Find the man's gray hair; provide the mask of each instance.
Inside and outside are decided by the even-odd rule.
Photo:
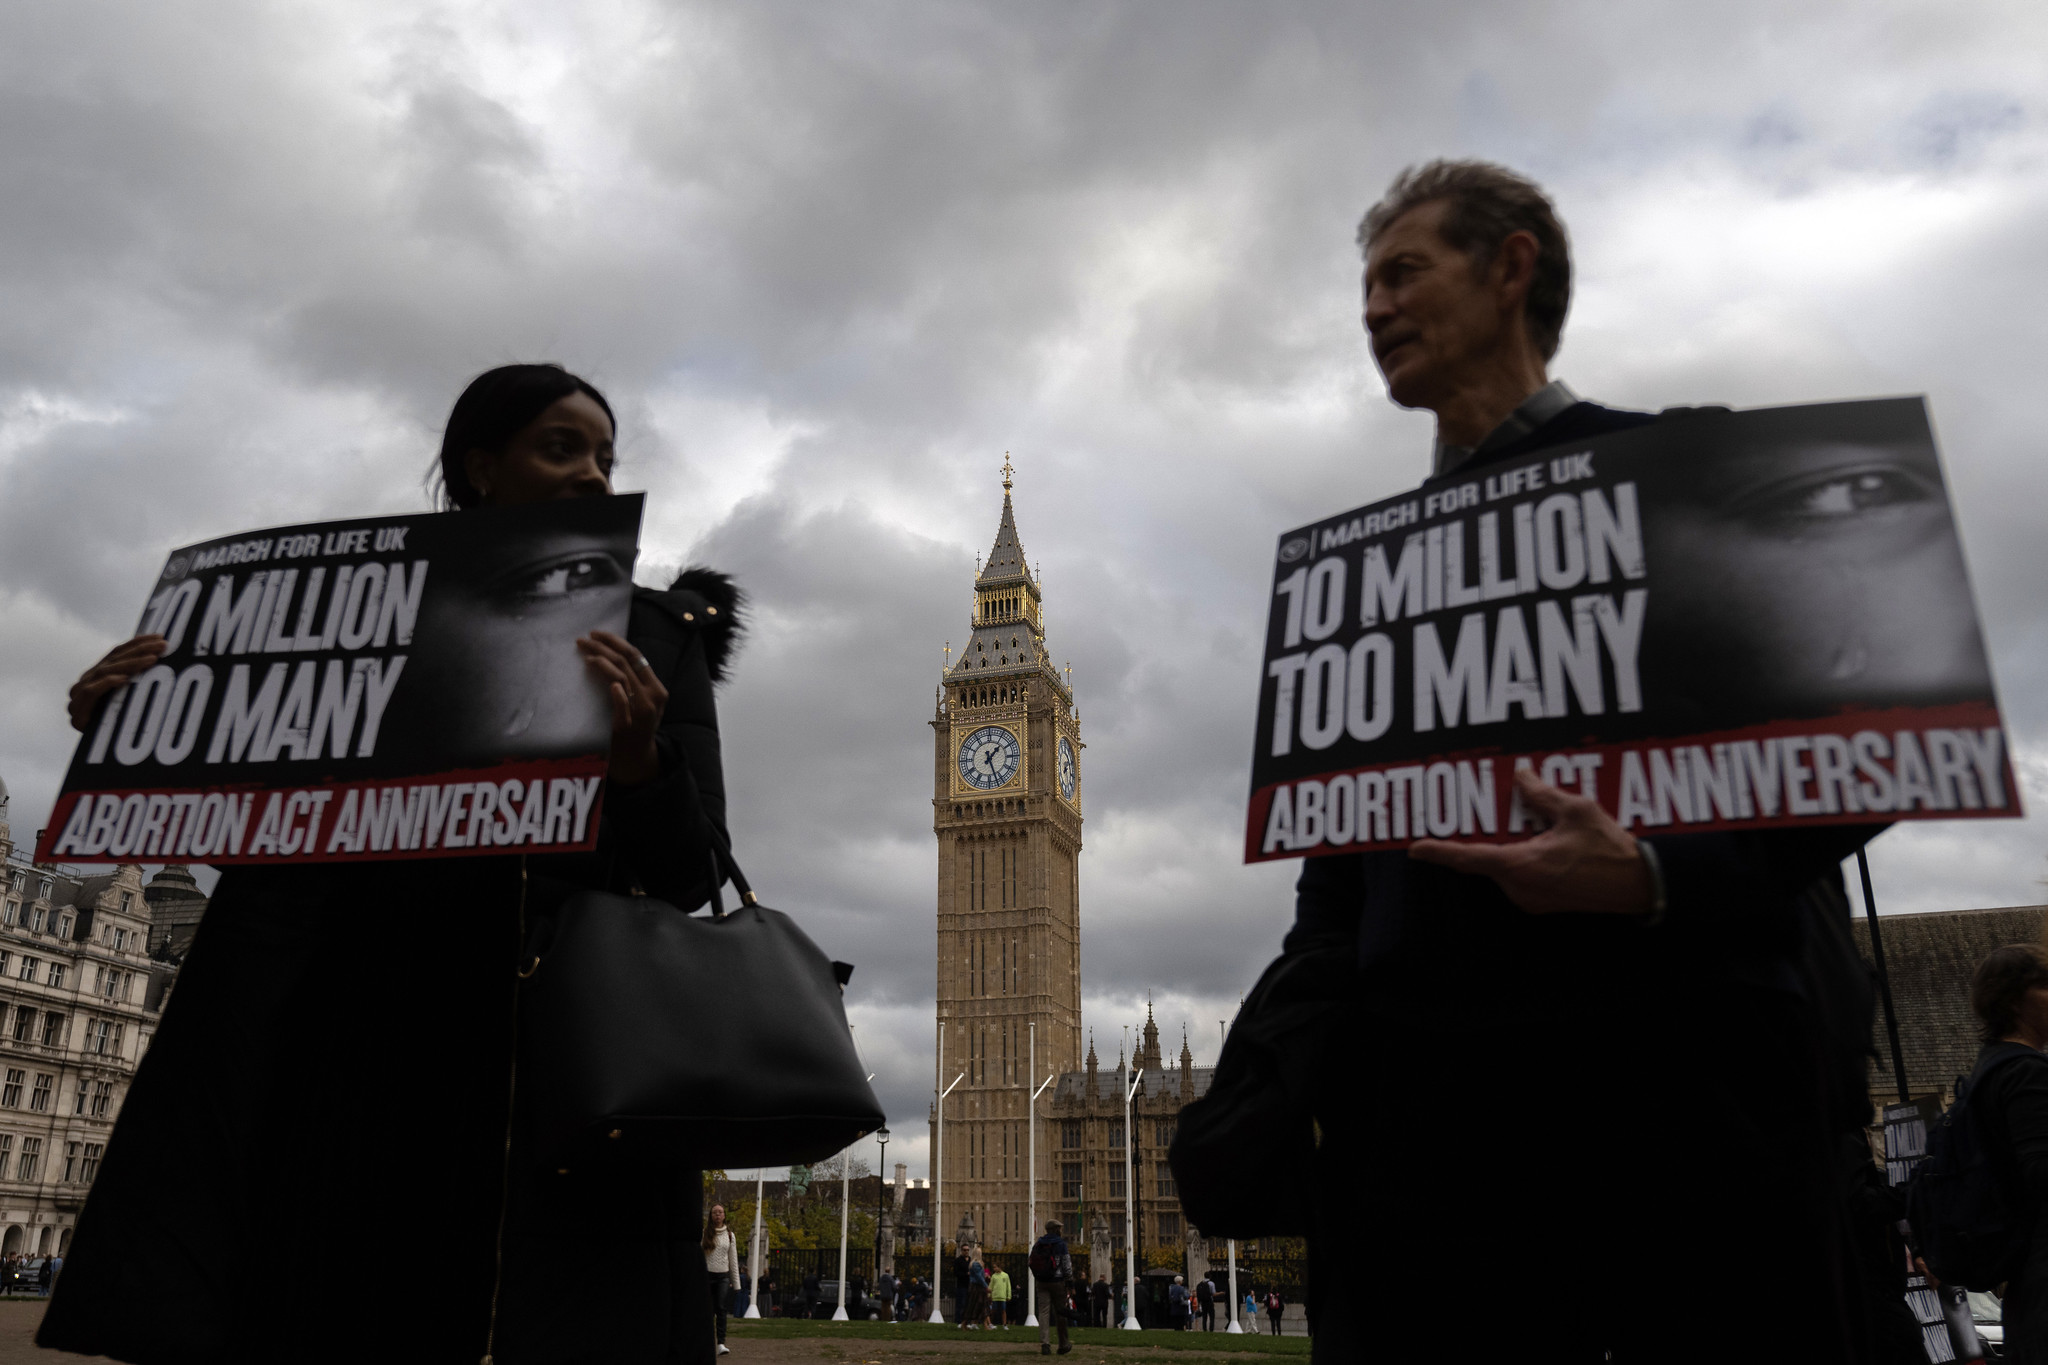
[[[1515,231],[1528,231],[1535,237],[1539,250],[1524,309],[1530,335],[1547,361],[1555,355],[1570,302],[1571,286],[1570,250],[1566,232],[1549,199],[1535,182],[1499,165],[1482,160],[1436,160],[1403,170],[1359,224],[1357,240],[1363,253],[1394,220],[1424,204],[1443,200],[1447,205],[1440,230],[1445,243],[1471,256],[1477,272],[1491,265],[1501,243]]]

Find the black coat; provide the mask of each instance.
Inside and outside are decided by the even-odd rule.
[[[2020,1057],[1985,1074],[1971,1102],[1982,1105],[1987,1131],[1997,1135],[1993,1151],[2003,1178],[2024,1212],[2017,1225],[2023,1229],[2024,1257],[2006,1287],[2003,1303],[2006,1357],[2023,1365],[2041,1365],[2048,1360],[2048,1064],[2026,1055],[2022,1044],[1996,1043],[1981,1050],[1975,1068],[1981,1071],[1989,1058],[2009,1056]]]
[[[695,1172],[676,1172],[669,1187],[587,1192],[581,1207],[548,1206],[529,1194],[525,1153],[506,1154],[516,975],[524,931],[560,897],[580,887],[642,891],[692,909],[709,897],[714,827],[722,834],[725,808],[713,689],[738,630],[738,594],[723,576],[693,569],[668,592],[636,589],[628,632],[672,694],[657,741],[663,776],[637,789],[607,788],[598,848],[592,854],[438,859],[292,868],[228,868],[221,877],[150,1050],[139,1067],[75,1236],[72,1258],[38,1334],[39,1345],[137,1362],[346,1361],[463,1363],[485,1356],[496,1296],[496,1362],[711,1360],[712,1334],[702,1272],[700,1190]]]
[[[1523,1338],[1528,1355],[1634,1350],[1655,1316],[1694,1310],[1684,1295],[1728,1265],[1760,1258],[1788,1288],[1744,1314],[1742,1330],[1809,1350],[1809,1360],[1843,1359],[1848,1323],[1845,1212],[1835,1200],[1837,1135],[1868,1117],[1862,1055],[1869,1035],[1868,990],[1839,989],[1837,966],[1848,935],[1839,863],[1884,827],[1871,826],[1644,835],[1662,866],[1668,905],[1660,926],[1621,915],[1524,913],[1491,880],[1412,860],[1401,850],[1310,858],[1303,864],[1287,952],[1349,956],[1353,968],[1343,1016],[1326,1029],[1316,1065],[1352,1077],[1345,1087],[1318,1086],[1312,1099],[1321,1128],[1308,1295],[1319,1359],[1348,1359],[1368,1337],[1392,1352],[1432,1345],[1427,1318],[1379,1320],[1373,1287],[1425,1268],[1488,1266],[1479,1330],[1538,1321],[1551,1336]],[[1583,402],[1451,476],[1469,479],[1483,466],[1657,419]],[[1547,1314],[1556,1265],[1604,1285],[1601,1305],[1578,1316]],[[1335,1275],[1323,1247],[1362,1225],[1381,1233]],[[1363,1189],[1348,1172],[1398,1168],[1404,1179]],[[1712,1096],[1710,1159],[1699,1150],[1702,1096]],[[1768,1208],[1769,1238],[1745,1237]]]

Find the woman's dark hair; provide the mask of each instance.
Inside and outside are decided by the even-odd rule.
[[[707,1211],[706,1220],[701,1243],[701,1249],[707,1253],[713,1250],[716,1244],[719,1225],[714,1222],[711,1214]],[[724,1226],[730,1228],[729,1218]]]
[[[2013,1034],[2018,1029],[2020,1008],[2029,989],[2048,986],[2048,955],[2038,945],[2012,944],[1997,948],[1975,967],[1971,980],[1969,1004],[1981,1023],[1980,1036],[1985,1043],[1997,1042]]]
[[[493,453],[503,450],[512,438],[555,402],[579,392],[589,395],[605,412],[616,430],[616,419],[604,395],[588,382],[553,363],[503,365],[479,375],[464,389],[449,415],[438,460],[439,505],[448,510],[476,507],[483,499],[470,480],[465,463],[469,450],[478,449]]]

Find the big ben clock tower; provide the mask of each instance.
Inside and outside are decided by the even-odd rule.
[[[1041,591],[1021,549],[1011,501],[1014,471],[1005,460],[1001,517],[993,546],[976,579],[971,636],[943,673],[935,717],[934,827],[938,842],[936,999],[944,1069],[938,1089],[962,1078],[945,1101],[942,1236],[950,1238],[968,1212],[981,1243],[989,1248],[1029,1244],[1034,1234],[1027,1215],[1027,1057],[1035,1024],[1036,1078],[1079,1070],[1081,1062],[1078,872],[1082,820],[1079,728],[1071,689],[1047,656]],[[1049,1216],[1060,1191],[1041,1178],[1038,1193],[1040,1219]],[[1040,1132],[1039,1170],[1054,1169],[1053,1140]]]

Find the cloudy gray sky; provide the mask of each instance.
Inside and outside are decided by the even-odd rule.
[[[1185,1020],[1201,1060],[1287,924],[1290,866],[1241,867],[1236,856],[1272,533],[1421,477],[1430,424],[1387,404],[1359,332],[1353,224],[1395,170],[1429,155],[1486,155],[1524,168],[1551,189],[1575,236],[1580,290],[1555,373],[1609,403],[1754,405],[1914,392],[1930,395],[2031,806],[2048,812],[2048,602],[2037,573],[2048,488],[2040,431],[2048,246],[2048,12],[2031,3],[1201,3],[467,4],[27,3],[10,6],[0,97],[0,759],[21,836],[40,824],[71,745],[60,711],[67,681],[130,628],[167,547],[252,526],[414,509],[451,398],[475,371],[510,359],[559,359],[604,386],[621,412],[622,485],[651,492],[645,572],[701,560],[737,573],[755,597],[757,630],[723,699],[741,850],[762,887],[858,967],[853,1012],[913,1169],[923,1168],[933,968],[929,718],[943,642],[965,636],[973,560],[994,535],[1003,452],[1014,453],[1022,540],[1044,573],[1055,657],[1071,660],[1089,749],[1083,908],[1087,1021],[1108,1053],[1151,996],[1174,1042]],[[1871,853],[1885,910],[2040,902],[2048,818],[1894,829]]]

